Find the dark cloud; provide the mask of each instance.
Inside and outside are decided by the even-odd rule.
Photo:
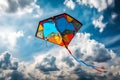
[[[15,61],[11,59],[11,55],[7,52],[6,52],[1,56],[0,61],[0,68],[3,69],[9,69],[16,70],[18,67],[18,62]]]
[[[18,0],[18,3],[21,8],[23,8],[27,6],[27,5],[31,5],[29,4],[34,0]]]
[[[24,76],[26,75],[21,72],[16,70],[11,70],[9,71],[4,71],[0,74],[3,76],[0,76],[0,80],[33,80],[29,78],[30,77]]]
[[[74,64],[71,58],[69,57],[65,57],[61,60],[70,66],[71,67],[75,66],[74,65]]]
[[[55,71],[59,70],[57,67],[55,62],[56,58],[53,56],[49,56],[45,57],[41,63],[36,64],[36,68],[40,70],[41,71],[46,72],[44,73],[51,71]]]
[[[108,51],[109,50],[107,50],[103,48],[98,48],[100,49],[94,52],[96,52],[94,58],[95,61],[98,62],[105,62],[111,59],[111,57]]]
[[[7,0],[8,6],[9,6],[5,11],[9,13],[14,13],[18,11],[18,9],[24,9],[25,7],[30,5],[33,1],[34,0]]]
[[[24,75],[21,71],[17,70],[18,68],[19,63],[16,61],[14,61],[18,59],[13,58],[9,52],[5,52],[1,54],[0,57],[0,80],[29,80],[31,79],[27,79],[25,75],[24,77]]]
[[[21,72],[14,70],[16,71],[12,71],[12,72],[7,74],[6,77],[6,78],[10,78],[10,80],[31,80],[28,78],[25,77],[27,76],[23,76],[25,75]]]
[[[115,75],[114,76],[112,72],[111,74],[111,72],[105,75],[100,75],[103,73],[88,73],[80,68],[81,67],[76,67],[73,72],[74,74],[78,75],[78,79],[76,80],[119,80],[120,78],[120,74],[119,73]],[[72,73],[71,72],[71,74],[72,74]],[[99,74],[99,75],[98,76],[98,74]]]
[[[16,1],[14,0],[8,0],[9,8],[5,11],[10,12],[16,12],[18,9],[18,5]]]
[[[103,75],[99,76],[95,74],[90,74],[83,72],[79,73],[81,74],[76,74],[79,76],[78,80],[119,80],[120,78],[119,74],[114,76],[112,73],[110,73],[107,75],[101,76]]]
[[[74,53],[74,54],[77,58],[81,58],[85,55],[84,54],[80,52],[80,49],[76,49]]]
[[[93,59],[97,62],[105,62],[111,59],[111,58],[110,54],[107,54],[105,50],[101,49],[103,50],[100,50],[99,54],[96,54],[96,57]]]

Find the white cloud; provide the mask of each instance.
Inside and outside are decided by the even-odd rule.
[[[104,29],[106,25],[107,24],[102,22],[102,21],[104,18],[102,14],[98,19],[94,19],[92,23],[93,23],[93,24],[96,28],[100,28],[99,32],[103,32]]]
[[[11,28],[6,28],[8,29],[4,28],[0,28],[0,42],[1,46],[0,44],[1,47],[5,47],[5,46],[9,49],[13,48],[12,49],[16,46],[16,44],[18,39],[24,36],[24,35],[23,31],[15,31],[15,30]]]
[[[75,8],[75,2],[74,4],[73,0],[65,0],[64,2],[64,6],[65,4],[68,8],[73,9]]]
[[[118,16],[117,15],[116,13],[112,13],[111,18],[114,19]]]
[[[90,64],[91,62],[96,65],[103,66],[106,68],[107,72],[105,73],[98,73],[93,70],[92,70],[86,67],[81,66],[70,56],[65,48],[59,47],[52,48],[51,50],[40,53],[35,56],[34,57],[34,61],[32,62],[21,62],[17,61],[18,65],[17,67],[16,65],[16,70],[11,69],[8,65],[12,62],[13,57],[11,57],[9,53],[7,53],[1,54],[0,59],[1,60],[0,63],[1,65],[1,62],[7,64],[3,66],[5,67],[5,69],[1,68],[0,69],[1,74],[0,75],[0,79],[9,79],[13,80],[14,79],[19,78],[23,80],[40,80],[38,79],[46,80],[50,79],[55,80],[61,79],[59,80],[68,79],[81,79],[85,78],[83,79],[104,80],[108,79],[111,80],[118,78],[119,78],[120,72],[120,58],[116,56],[116,55],[113,51],[106,49],[104,45],[94,40],[91,40],[90,38],[90,34],[86,33],[85,34],[81,33],[78,33],[73,40],[69,47],[75,56],[85,61]],[[108,60],[101,60],[101,62],[94,60],[96,59],[100,59],[101,57],[102,55],[102,59],[106,59],[107,58]],[[108,55],[112,57],[108,59]],[[100,54],[99,55],[99,56],[96,55]],[[13,63],[15,61],[14,59]],[[84,76],[79,76],[82,75]],[[103,53],[105,54],[102,54]],[[1,57],[2,56],[4,57]],[[71,64],[68,64],[69,63]]]
[[[76,1],[79,5],[83,5],[88,6],[91,8],[95,8],[99,11],[97,12],[100,12],[104,10],[109,6],[114,5],[114,0],[76,0]],[[64,4],[69,8],[72,9],[76,8],[75,7],[75,2],[72,0],[65,0]]]
[[[104,10],[109,6],[114,4],[114,0],[76,0],[76,2],[77,2],[81,5],[89,6],[91,8],[95,8],[99,11],[97,12],[100,12]]]
[[[0,10],[3,10],[1,9],[5,10],[9,7],[7,3],[7,0],[1,0],[0,3]]]
[[[108,5],[114,5],[114,0],[107,0]]]

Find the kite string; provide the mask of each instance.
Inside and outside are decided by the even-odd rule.
[[[80,64],[87,67],[94,69],[97,71],[102,72],[104,68],[105,67],[99,67],[91,65],[88,64],[81,60],[77,59],[67,47],[66,48],[71,56]]]
[[[46,47],[48,47],[47,40],[45,40],[46,42]]]
[[[45,42],[47,48],[48,46],[47,41],[48,41],[46,37],[45,38]]]

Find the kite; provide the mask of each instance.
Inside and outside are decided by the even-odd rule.
[[[99,67],[91,65],[88,64],[83,61],[76,58],[68,48],[68,46],[71,41],[75,35],[82,26],[82,23],[77,20],[71,16],[65,13],[61,14],[60,14],[56,16],[51,17],[47,19],[40,21],[36,32],[36,36],[35,34],[36,37],[47,41],[58,45],[66,48],[71,56],[79,63],[84,66],[86,66],[90,68],[94,69],[100,72],[102,72],[103,68],[104,67]]]

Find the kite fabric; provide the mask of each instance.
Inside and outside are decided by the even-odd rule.
[[[41,21],[39,23],[36,34],[36,37],[47,41],[58,45],[66,48],[72,57],[79,63],[84,66],[86,66],[90,68],[94,69],[100,72],[101,72],[103,68],[90,65],[87,64],[81,60],[77,59],[71,52],[68,48],[68,46],[71,41],[80,28],[81,28],[82,24],[83,23],[81,23],[77,20],[71,16],[65,13],[55,16],[49,18]]]

